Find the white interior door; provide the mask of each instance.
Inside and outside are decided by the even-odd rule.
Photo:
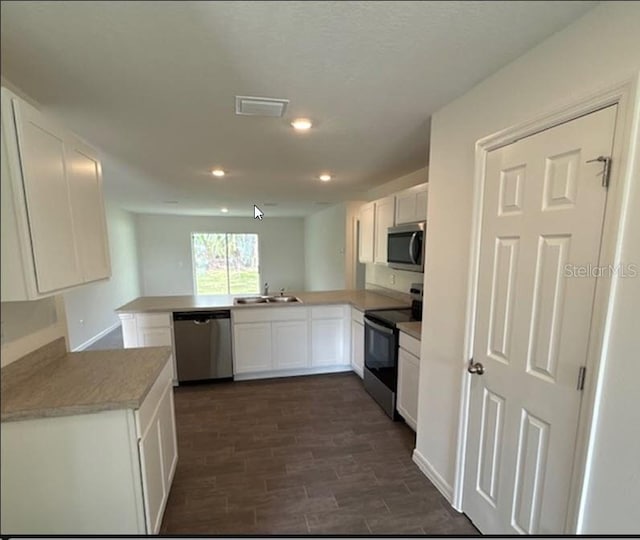
[[[557,534],[565,531],[581,395],[577,387],[581,367],[585,365],[596,277],[571,277],[575,265],[585,269],[598,263],[606,196],[602,181],[602,162],[586,163],[599,156],[611,156],[617,106],[612,106],[492,151],[487,155],[474,350],[474,360],[484,365],[484,373],[472,377],[463,509],[484,534]]]

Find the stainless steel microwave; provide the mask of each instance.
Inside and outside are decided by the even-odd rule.
[[[389,266],[393,268],[424,273],[425,244],[425,236],[426,222],[422,221],[388,228],[387,247],[387,261]]]

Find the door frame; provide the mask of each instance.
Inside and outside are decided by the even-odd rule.
[[[620,258],[619,234],[624,220],[633,171],[632,131],[639,99],[640,75],[634,73],[633,77],[537,116],[528,121],[509,127],[478,140],[475,145],[474,188],[467,299],[465,321],[464,356],[462,362],[461,391],[452,505],[457,510],[463,512],[464,477],[469,416],[471,376],[466,369],[469,360],[473,355],[479,271],[481,228],[484,202],[485,173],[487,155],[490,151],[612,105],[618,105],[613,148],[611,178],[606,201],[599,264],[604,266],[616,263]],[[580,408],[568,511],[564,533],[572,534],[580,531],[584,518],[585,505],[584,488],[594,448],[592,422],[598,406],[603,374],[602,367],[606,360],[606,344],[612,322],[612,298],[617,282],[616,278],[605,277],[597,279],[586,363],[586,378]]]

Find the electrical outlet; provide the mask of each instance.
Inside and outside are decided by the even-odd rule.
[[[396,275],[392,273],[391,275],[390,273],[390,284],[395,285],[396,279]]]
[[[80,326],[84,326],[84,319],[80,319],[79,322]]]

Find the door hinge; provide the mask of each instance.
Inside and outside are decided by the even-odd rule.
[[[610,178],[611,164],[612,158],[604,156],[597,156],[599,157],[589,160],[587,160],[586,163],[601,162],[604,164],[602,175],[602,186],[608,189]]]
[[[585,388],[584,387],[586,372],[586,368],[585,366],[581,366],[579,370],[577,386],[577,390],[581,391]]]

